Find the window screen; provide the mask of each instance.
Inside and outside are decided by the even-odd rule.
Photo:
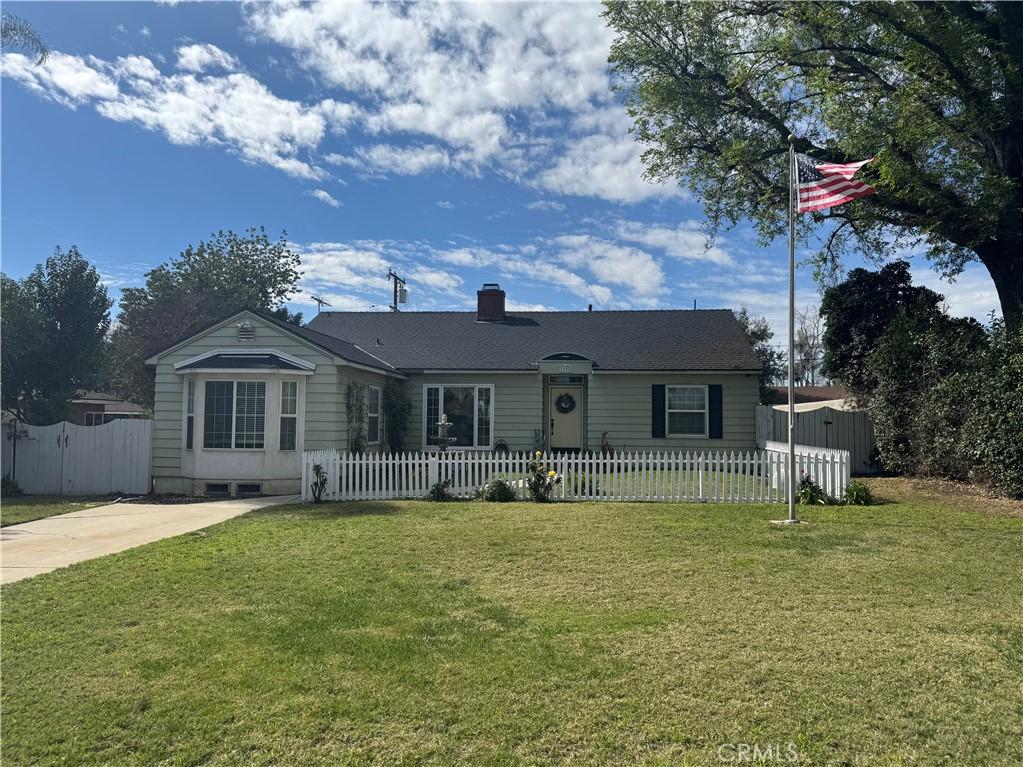
[[[206,381],[205,387],[204,427],[203,446],[207,448],[230,448],[232,444],[232,424],[234,389],[234,381]]]

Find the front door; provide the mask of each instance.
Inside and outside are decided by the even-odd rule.
[[[565,449],[579,450],[582,446],[583,418],[583,399],[581,386],[551,385],[549,389],[549,443],[552,450]]]

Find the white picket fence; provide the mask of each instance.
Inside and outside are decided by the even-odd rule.
[[[85,426],[64,422],[47,426],[33,426],[20,423],[3,425],[2,476],[16,480],[23,491],[30,494],[74,495],[119,493],[132,494],[146,494],[150,488],[152,421],[145,419],[120,419],[98,426]]]
[[[784,502],[786,498],[786,455],[774,449],[740,452],[635,452],[606,455],[591,453],[542,455],[539,460],[563,478],[552,495],[559,500],[636,501]],[[312,500],[313,467],[320,464],[328,480],[321,499],[334,501],[424,498],[436,483],[450,479],[449,493],[458,497],[471,497],[489,481],[500,479],[508,482],[520,500],[530,498],[525,479],[535,454],[461,451],[359,454],[334,450],[305,451],[302,480],[303,500]],[[847,451],[819,451],[798,453],[797,471],[812,475],[831,495],[841,495],[849,481],[849,459]]]
[[[841,497],[851,480],[852,461],[849,451],[798,444],[795,447],[797,477],[809,476],[826,492],[835,497]],[[765,451],[775,454],[781,454],[785,457],[776,473],[772,473],[772,484],[784,488],[787,469],[788,443],[768,440],[765,444]]]

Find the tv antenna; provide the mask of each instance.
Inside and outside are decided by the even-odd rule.
[[[332,306],[327,300],[321,297],[315,296],[311,296],[312,300],[317,304],[317,313],[319,314],[321,310],[324,306],[329,307]]]
[[[408,303],[408,292],[406,288],[406,281],[392,270],[389,269],[387,277],[389,281],[393,281],[393,298],[392,303],[389,307],[394,313],[399,311],[398,305]]]

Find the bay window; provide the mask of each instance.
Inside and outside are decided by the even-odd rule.
[[[452,425],[448,428],[449,446],[454,447],[486,449],[492,447],[493,427],[493,386],[489,385],[428,385],[424,386],[425,396],[425,445],[436,447],[439,443],[439,423],[442,413]]]
[[[666,408],[667,428],[666,432],[668,436],[684,436],[707,437],[707,387],[700,385],[666,386]]]
[[[262,449],[264,445],[266,383],[262,381],[221,381],[209,380],[205,382],[203,447],[209,449]]]

